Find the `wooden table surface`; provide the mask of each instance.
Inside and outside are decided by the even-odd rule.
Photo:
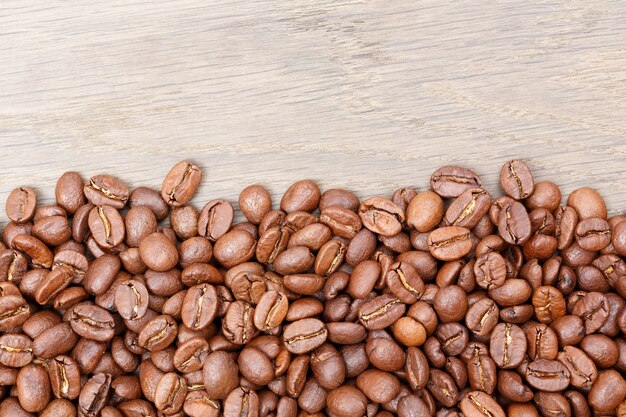
[[[626,3],[621,0],[563,0],[522,2],[515,0],[430,1],[415,0],[173,1],[124,0],[51,2],[36,0],[2,0],[0,7],[0,202],[12,188],[23,185],[36,186],[41,202],[53,203],[55,178],[68,169],[88,175],[109,171],[132,185],[160,186],[162,177],[177,160],[191,158],[204,168],[204,181],[194,201],[198,207],[211,198],[224,197],[235,202],[240,189],[252,182],[264,183],[277,198],[292,180],[313,177],[324,187],[345,187],[358,190],[358,195],[388,194],[399,186],[427,187],[430,173],[441,164],[462,164],[477,170],[489,191],[498,192],[497,176],[501,163],[512,158],[525,158],[538,180],[554,179],[565,193],[587,184],[599,189],[613,213],[624,212],[626,194]]]

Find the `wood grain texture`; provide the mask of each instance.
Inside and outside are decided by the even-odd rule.
[[[626,3],[620,0],[486,1],[390,1],[326,0],[262,1],[194,0],[160,1],[136,0],[45,2],[34,0],[3,0],[0,6],[0,199],[3,203],[10,189],[22,185],[36,186],[41,202],[53,203],[55,179],[65,170],[78,170],[86,176],[107,171],[132,184],[159,187],[162,178],[175,161],[190,157],[204,168],[204,182],[193,201],[199,206],[211,198],[223,197],[235,202],[240,189],[252,182],[264,183],[277,199],[292,180],[309,177],[318,180],[322,187],[345,187],[357,190],[359,195],[389,194],[396,187],[410,185],[426,188],[431,171],[443,164],[462,164],[477,170],[489,191],[496,192],[500,164],[513,157],[526,159],[537,179],[554,179],[566,193],[585,184],[598,188],[614,213],[625,211],[626,198]]]

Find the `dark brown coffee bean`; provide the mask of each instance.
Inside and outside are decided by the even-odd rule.
[[[430,369],[430,373],[429,380],[427,384],[428,391],[430,392],[435,399],[447,407],[452,407],[458,403],[459,392],[453,379],[446,373],[437,369]]]
[[[319,384],[326,389],[331,390],[340,386],[345,381],[345,364],[341,355],[334,346],[325,343],[314,350],[311,354],[311,359],[310,364],[313,375]]]
[[[319,221],[329,227],[335,235],[350,239],[354,237],[360,230],[362,226],[361,220],[357,214],[350,210],[339,206],[330,206],[321,211]]]
[[[40,304],[48,304],[62,291],[69,286],[73,278],[73,275],[70,269],[65,267],[61,267],[53,270],[48,273],[43,281],[39,284],[35,290],[35,300]]]
[[[518,202],[514,202],[502,208],[498,222],[498,230],[501,237],[508,243],[514,245],[523,245],[531,236],[531,225],[529,216],[524,206]]]
[[[506,278],[506,266],[504,258],[498,252],[489,252],[477,258],[476,262],[474,265],[474,272],[477,284],[482,288],[487,289],[497,288],[503,285]]]
[[[63,398],[71,400],[78,398],[81,390],[80,370],[77,363],[71,357],[62,355],[56,357],[49,362],[48,369],[52,391],[57,398]]]
[[[573,346],[565,346],[562,351],[558,353],[557,359],[567,368],[571,376],[570,381],[572,385],[579,388],[588,389],[593,385],[598,376],[597,369],[593,361],[581,350]]]
[[[50,246],[59,246],[67,242],[71,237],[71,229],[67,219],[65,216],[55,215],[56,216],[51,216],[40,219],[35,222],[32,228],[32,235],[39,239],[46,244]]]
[[[527,340],[523,330],[518,325],[507,323],[500,323],[494,329],[490,338],[490,354],[496,363],[500,368],[507,369],[515,368],[520,365],[524,358],[527,347]]]
[[[28,336],[20,334],[5,334],[0,337],[0,364],[10,367],[19,368],[27,365],[33,360],[32,345],[32,341]]]
[[[256,247],[256,242],[250,234],[242,230],[231,230],[220,237],[215,243],[213,250],[213,254],[219,263],[226,268],[230,268],[241,263],[246,262],[254,256]]]
[[[491,198],[488,192],[480,188],[468,188],[452,202],[446,211],[444,220],[448,225],[455,226],[461,226],[470,229],[477,225],[480,220],[489,210],[491,203]]]
[[[255,391],[252,391],[246,388],[238,387],[232,391],[224,401],[223,409],[224,417],[259,417],[259,398]]]
[[[466,394],[458,406],[466,417],[481,417],[485,416],[494,417],[505,417],[506,415],[502,408],[494,398],[488,394],[482,391],[473,391]]]
[[[370,330],[382,329],[388,327],[400,318],[404,313],[406,308],[405,304],[395,297],[389,294],[384,294],[364,303],[359,310],[359,320],[364,326]]]
[[[80,393],[78,404],[79,406],[79,414],[88,417],[94,417],[98,416],[102,408],[105,406],[110,394],[111,375],[108,374],[98,373],[88,380],[83,387]]]
[[[362,202],[359,208],[358,213],[364,226],[368,229],[375,233],[386,236],[391,236],[395,235],[401,231],[402,225],[405,219],[404,212],[401,207],[398,206],[391,201],[380,197],[372,197]]]
[[[247,303],[243,301],[235,301],[230,305],[226,314],[222,321],[222,330],[225,337],[234,344],[246,344],[254,335],[255,331],[254,320],[253,318],[255,309]]]
[[[69,321],[73,331],[80,336],[101,342],[105,342],[113,338],[115,325],[113,317],[109,312],[102,308],[97,306],[84,304],[75,306],[71,311],[69,317]]]
[[[481,183],[480,177],[474,172],[467,168],[456,166],[443,166],[435,171],[430,178],[430,185],[433,190],[442,197],[447,198],[457,197],[464,191],[469,188],[480,187]]]
[[[376,261],[370,260],[366,260],[355,266],[351,274],[348,286],[348,293],[354,298],[365,298],[373,289],[381,273],[381,267]]]
[[[499,310],[494,301],[488,298],[483,298],[470,306],[465,316],[465,322],[469,330],[473,332],[477,336],[486,336],[491,332],[498,322]]]
[[[27,302],[22,297],[11,295],[6,296],[0,297],[0,331],[4,331],[9,330],[21,325],[23,323],[30,317],[30,308]]]
[[[497,386],[498,392],[504,396],[507,400],[518,402],[526,402],[532,400],[533,396],[533,391],[523,383],[521,375],[518,372],[503,370],[498,372],[498,379]]]
[[[527,327],[526,334],[528,345],[528,355],[531,360],[542,359],[555,359],[558,352],[558,341],[556,333],[549,327],[542,323],[532,324]]]
[[[70,214],[74,214],[81,206],[85,204],[85,197],[83,193],[84,181],[79,173],[70,171],[71,172],[65,172],[57,181],[55,191],[56,203]]]
[[[204,363],[203,374],[204,388],[211,398],[220,399],[226,398],[231,391],[236,388],[239,382],[238,373],[238,368],[236,362],[225,351],[217,351],[208,355]]]
[[[575,238],[582,249],[592,251],[600,250],[606,247],[611,241],[611,230],[607,221],[601,218],[586,218],[588,219],[581,220],[576,227],[575,234]]]
[[[622,376],[616,371],[612,369],[600,372],[596,381],[589,392],[588,397],[589,405],[598,412],[610,412],[615,410],[619,404],[623,401],[626,396],[626,382]]]
[[[50,359],[56,356],[61,355],[71,350],[77,343],[79,339],[77,335],[72,329],[71,324],[64,322],[53,326],[39,333],[33,340],[33,354],[37,357],[46,359]]]
[[[184,298],[182,307],[181,316],[182,322],[188,327],[193,330],[200,330],[205,328],[211,324],[217,313],[218,305],[218,299],[216,290],[214,286],[205,283],[189,288]]]
[[[30,261],[34,266],[48,269],[52,267],[53,259],[53,255],[49,248],[40,240],[32,236],[23,234],[19,234],[13,238],[12,243],[13,248],[19,250],[30,259]]]
[[[325,342],[328,332],[323,322],[317,319],[309,318],[296,321],[286,326],[283,333],[285,346],[291,353],[298,354],[308,352],[316,348]]]
[[[35,191],[32,188],[24,187],[13,189],[7,198],[5,210],[8,218],[15,223],[26,223],[32,219],[35,213],[37,199]]]
[[[327,405],[328,409],[334,416],[341,417],[345,417],[360,416],[365,414],[367,403],[367,397],[358,389],[352,386],[347,385],[343,385],[329,392],[327,398]]]
[[[342,189],[329,189],[322,193],[319,205],[320,210],[323,210],[328,207],[333,206],[339,206],[350,210],[356,212],[360,204],[360,200],[355,194],[350,191]]]
[[[512,278],[505,280],[504,284],[497,288],[493,288],[488,291],[489,296],[502,307],[510,307],[527,302],[529,298],[531,298],[533,291],[529,284],[525,280]]]
[[[466,293],[459,287],[455,285],[449,285],[438,290],[435,297],[433,306],[440,320],[445,323],[450,322],[460,321],[464,318],[468,308],[468,302]]]
[[[170,316],[163,315],[155,317],[146,324],[139,334],[138,341],[140,346],[145,348],[152,352],[154,352],[165,349],[168,346],[174,341],[178,328],[176,323]]]
[[[543,286],[536,288],[533,294],[532,301],[536,316],[539,321],[546,324],[549,324],[556,319],[565,315],[566,311],[565,301],[562,294],[555,288],[551,286]]]
[[[118,312],[123,318],[131,320],[140,318],[144,316],[148,308],[148,292],[144,284],[136,280],[129,280],[121,283],[117,288],[115,294],[115,306]]]
[[[356,380],[356,385],[358,389],[364,393],[367,398],[374,402],[385,403],[392,400],[398,393],[400,388],[400,384],[398,380],[393,374],[375,369],[369,369],[358,376]]]
[[[270,290],[264,293],[261,297],[255,309],[254,316],[254,323],[257,328],[262,331],[269,331],[275,328],[281,324],[287,315],[289,305],[287,297],[282,293]]]
[[[6,249],[1,251],[0,252],[0,280],[10,282],[20,286],[22,279],[28,272],[28,259],[22,252],[11,249]],[[30,271],[31,275],[34,272]]]
[[[570,373],[566,367],[560,362],[556,360],[538,359],[528,364],[525,374],[527,382],[533,387],[541,391],[556,392],[564,390],[569,385],[570,379]]]
[[[120,180],[112,176],[103,174],[91,177],[84,187],[84,193],[88,201],[96,206],[107,205],[117,209],[123,208],[126,204],[130,195],[128,187]]]
[[[413,304],[422,296],[424,289],[424,282],[413,266],[407,262],[397,262],[392,264],[385,276],[387,287],[398,299],[407,304]]]
[[[567,205],[575,209],[581,221],[588,218],[596,218],[607,219],[607,209],[604,201],[602,197],[595,189],[587,187],[582,187],[572,192],[569,196],[567,201]]]
[[[19,370],[15,385],[17,389],[17,395],[19,402],[23,409],[29,412],[40,412],[44,410],[50,401],[50,384],[47,372],[43,365],[37,364],[29,364]]]
[[[192,197],[199,185],[202,176],[200,168],[194,164],[188,161],[180,161],[172,167],[164,179],[161,188],[161,196],[166,203],[174,207],[186,204]]]
[[[92,209],[89,214],[89,228],[94,239],[101,248],[111,249],[121,244],[125,238],[125,228],[123,219],[117,210],[112,206],[105,205],[103,206],[97,206]]]
[[[313,295],[319,292],[324,286],[325,282],[324,278],[316,274],[309,274],[297,273],[295,274],[285,275],[283,279],[283,285],[289,290],[297,294],[306,295]]]
[[[318,253],[314,258],[314,269],[316,274],[327,277],[336,272],[342,263],[347,249],[346,245],[341,240],[333,239],[324,244],[320,249]],[[294,247],[289,250],[295,249]],[[301,248],[300,251],[304,252]]]
[[[609,315],[609,304],[607,298],[602,294],[598,292],[589,292],[580,301],[576,302],[572,311],[572,314],[579,316],[583,321],[585,328],[585,333],[588,334],[593,333],[600,329],[606,321]]]
[[[534,180],[527,165],[522,160],[512,160],[503,165],[500,174],[500,182],[503,189],[508,195],[517,200],[525,199],[533,193],[534,189]]]
[[[171,373],[166,373],[160,380],[156,388],[155,393],[154,404],[157,409],[167,415],[175,413],[181,409],[188,391],[185,379],[181,376],[173,372]]]
[[[175,244],[162,233],[156,232],[149,235],[142,240],[139,246],[140,255],[143,262],[151,269],[158,272],[162,272],[167,271],[175,267],[178,263],[179,257]]]
[[[470,252],[472,245],[469,230],[463,227],[457,226],[449,226],[437,229],[430,233],[428,240],[429,251],[437,259],[445,261],[450,261],[462,258]]]

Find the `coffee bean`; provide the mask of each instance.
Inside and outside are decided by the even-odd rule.
[[[17,396],[20,404],[26,411],[34,413],[43,411],[50,400],[50,384],[48,375],[43,365],[37,364],[29,364],[22,368],[18,372],[15,384],[17,388]]]
[[[258,416],[259,402],[258,396],[255,392],[243,387],[238,387],[232,391],[224,401],[224,417],[254,417]]]
[[[147,349],[152,352],[163,350],[173,342],[176,336],[177,330],[177,324],[171,317],[164,315],[155,317],[146,324],[139,334],[138,341],[139,345]]]
[[[332,414],[338,417],[350,417],[365,414],[367,403],[367,397],[358,389],[348,385],[343,385],[329,392],[326,400],[328,409]]]
[[[541,286],[534,290],[532,298],[532,303],[538,320],[543,323],[549,324],[556,319],[565,315],[566,310],[565,305],[565,301],[562,294],[555,288],[550,286]]]
[[[533,193],[534,189],[534,181],[529,169],[523,161],[519,160],[512,160],[503,165],[500,174],[500,182],[503,189],[508,195],[517,200],[525,199]]]
[[[479,176],[474,172],[467,168],[456,166],[443,166],[435,171],[430,178],[430,185],[433,190],[442,197],[446,198],[457,197],[464,191],[469,188],[481,186],[481,181]]]
[[[124,207],[129,199],[130,193],[128,187],[119,179],[109,175],[103,174],[91,177],[84,187],[84,192],[86,199],[95,206],[107,205],[119,210]]]
[[[374,402],[381,403],[385,403],[392,400],[397,394],[400,388],[400,384],[398,380],[393,374],[375,369],[370,369],[360,374],[356,379],[356,387],[369,399]]]
[[[56,203],[72,216],[80,207],[85,204],[85,197],[83,193],[84,181],[80,173],[71,171],[69,172],[65,172],[57,181],[55,191]]]
[[[441,220],[444,213],[444,203],[442,199],[437,193],[430,191],[422,191],[413,198],[406,209],[406,219],[407,225],[414,228],[419,232],[430,232]]]
[[[182,322],[188,327],[193,330],[200,330],[205,328],[211,324],[217,313],[218,303],[218,299],[216,290],[214,286],[205,283],[194,286],[189,289],[184,297],[181,314]]]
[[[600,372],[596,381],[589,392],[588,397],[589,405],[598,412],[608,412],[612,411],[623,401],[626,396],[626,382],[622,376],[616,371],[611,369]]]
[[[462,193],[451,203],[446,212],[444,220],[448,224],[454,226],[461,226],[470,229],[477,225],[480,220],[488,211],[491,205],[491,198],[488,192],[480,188],[469,188]]]
[[[527,348],[527,340],[523,330],[518,325],[507,323],[499,323],[494,329],[490,337],[490,354],[494,361],[500,368],[507,369],[515,368],[520,365],[524,358]]]
[[[105,205],[92,208],[89,214],[89,228],[96,243],[102,248],[111,249],[121,244],[125,238],[125,228],[123,219],[117,210],[112,206]]]
[[[570,381],[570,373],[566,367],[560,362],[555,360],[539,359],[528,364],[525,374],[527,382],[533,387],[541,391],[556,392],[564,390],[568,385]]]
[[[6,203],[6,213],[8,218],[15,223],[25,223],[31,220],[34,216],[37,202],[36,192],[32,188],[24,187],[13,189],[7,198]]]
[[[161,195],[164,201],[171,206],[180,206],[186,204],[191,198],[198,188],[201,178],[201,169],[196,165],[187,161],[181,161],[174,165],[164,179],[161,188]]]
[[[23,367],[30,363],[33,359],[32,346],[32,341],[28,336],[19,334],[5,334],[0,337],[0,364],[10,367],[17,368]]]
[[[102,308],[97,306],[84,304],[75,306],[71,311],[69,317],[69,321],[73,331],[80,336],[93,340],[104,342],[113,339],[115,324],[113,317],[109,312]]]
[[[284,332],[284,342],[286,347],[291,353],[300,354],[311,351],[324,343],[328,336],[328,332],[323,322],[317,319],[307,318],[292,323],[285,327]]]
[[[600,194],[595,189],[587,187],[583,187],[572,192],[569,196],[567,201],[567,205],[575,209],[580,219],[582,220],[590,218],[596,218],[607,219],[607,209],[604,201]]]
[[[359,310],[359,320],[367,329],[372,330],[382,329],[388,327],[400,318],[404,314],[406,307],[400,300],[389,294],[382,295],[364,303]]]
[[[385,275],[385,279],[387,287],[398,299],[407,304],[413,304],[421,297],[424,291],[424,282],[413,266],[407,262],[396,262],[390,266],[388,271]]]
[[[52,390],[56,398],[65,398],[71,400],[77,399],[81,391],[80,370],[75,360],[68,356],[60,355],[50,361],[48,371]]]
[[[531,236],[531,225],[529,216],[524,206],[518,202],[512,202],[512,203],[504,207],[501,211],[498,222],[498,230],[502,238],[508,243],[514,245],[523,245]]]
[[[321,211],[319,221],[329,227],[335,235],[337,235],[349,239],[353,238],[360,230],[362,226],[361,220],[357,214],[350,210],[339,206],[330,206]]]
[[[362,202],[359,208],[358,213],[364,226],[371,231],[386,236],[391,236],[395,235],[401,231],[402,225],[405,219],[404,212],[401,207],[398,206],[391,201],[380,197],[372,197]]]
[[[111,381],[111,375],[107,374],[99,373],[92,377],[86,382],[81,391],[78,402],[79,408],[79,414],[88,417],[94,417],[98,415],[108,400]]]
[[[222,330],[225,337],[233,343],[238,344],[245,344],[254,336],[255,328],[253,319],[254,315],[254,309],[247,303],[243,301],[236,301],[230,305],[225,316],[222,321]]]
[[[450,226],[437,229],[431,232],[428,238],[428,245],[430,253],[436,258],[443,261],[450,261],[462,258],[470,252],[472,244],[469,230],[463,227],[457,226]]]
[[[280,325],[287,315],[289,305],[287,297],[282,293],[270,290],[264,293],[261,297],[254,313],[254,323],[257,328],[262,331],[269,331]]]
[[[501,407],[493,397],[482,391],[473,391],[466,394],[459,404],[459,407],[466,417],[480,417],[486,415],[496,417],[503,417],[506,415]]]
[[[451,407],[457,404],[459,393],[454,380],[447,373],[440,370],[431,368],[430,373],[429,380],[427,384],[427,389],[435,399],[447,407]]]

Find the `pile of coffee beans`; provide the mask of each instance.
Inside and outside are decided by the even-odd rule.
[[[363,199],[344,189],[321,190],[313,180],[298,181],[286,189],[278,207],[262,185],[250,185],[239,194],[238,208],[247,221],[236,223],[233,203],[222,199],[211,200],[199,210],[189,203],[201,180],[201,168],[185,160],[175,165],[164,178],[160,192],[143,186],[132,190],[116,176],[96,175],[85,181],[78,172],[66,172],[57,180],[55,205],[37,206],[36,192],[30,188],[13,189],[5,203],[8,219],[0,245],[0,417],[141,417],[172,416],[213,417],[383,417],[626,416],[626,307],[626,215],[608,216],[604,199],[592,188],[575,189],[564,205],[558,185],[548,181],[536,182],[524,161],[512,160],[501,167],[500,182],[504,195],[497,198],[481,187],[481,178],[469,168],[442,166],[431,175],[430,187],[400,188],[391,195]]]

